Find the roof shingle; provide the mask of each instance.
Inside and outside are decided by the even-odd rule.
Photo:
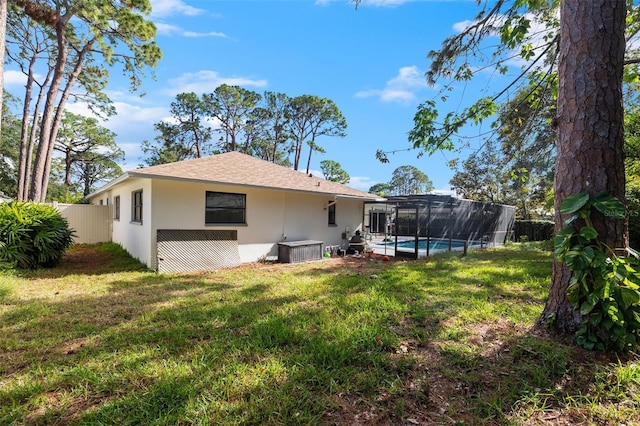
[[[279,189],[353,197],[371,200],[380,199],[377,195],[354,189],[347,186],[315,177],[263,160],[237,152],[228,152],[198,159],[188,160],[137,169],[127,172],[130,177],[157,178],[194,181],[223,184],[249,186],[261,188]]]

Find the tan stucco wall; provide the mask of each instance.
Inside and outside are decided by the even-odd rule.
[[[131,179],[118,185],[116,185],[109,191],[101,194],[91,200],[92,204],[100,204],[101,199],[104,204],[113,204],[114,197],[120,196],[120,219],[114,219],[112,223],[112,241],[119,244],[124,248],[135,258],[143,262],[152,268],[155,263],[155,254],[152,250],[151,231],[151,216],[152,196],[151,181],[147,179]],[[141,224],[131,222],[132,212],[132,192],[143,189],[143,220]]]
[[[361,228],[363,216],[363,202],[351,199],[338,199],[336,206],[336,225],[328,225],[328,210],[324,208],[334,198],[330,195],[299,193],[281,190],[249,188],[240,186],[199,183],[160,179],[129,179],[122,183],[114,185],[110,190],[91,200],[98,205],[101,199],[113,204],[113,198],[119,195],[121,200],[121,218],[113,221],[113,241],[122,245],[131,255],[147,264],[151,268],[156,268],[157,262],[156,234],[158,229],[182,229],[186,230],[209,229],[237,229],[240,260],[244,263],[257,261],[264,257],[277,255],[277,243],[286,237],[286,241],[307,240],[321,240],[326,245],[340,245],[346,248],[348,242],[341,237],[347,228],[352,233]],[[205,225],[205,191],[215,191],[246,194],[246,225]],[[143,189],[143,224],[130,223],[131,215],[132,191]]]
[[[362,202],[356,200],[338,199],[336,207],[336,226],[328,226],[328,212],[324,207],[332,198],[332,196],[297,193],[287,191],[249,188],[237,186],[196,183],[155,179],[153,183],[153,221],[151,234],[155,236],[157,229],[233,229],[238,231],[239,254],[242,262],[254,262],[265,256],[277,256],[277,243],[286,236],[286,241],[310,239],[324,241],[326,245],[339,245],[343,243],[342,234],[347,226],[353,233],[362,223]],[[205,225],[205,191],[216,191],[246,194],[246,225]]]

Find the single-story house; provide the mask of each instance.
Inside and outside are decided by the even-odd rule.
[[[4,194],[4,193],[0,191],[0,203],[7,202],[11,201],[12,199]]]
[[[294,247],[302,241],[322,250],[327,247],[346,246],[351,235],[363,225],[364,203],[379,200],[378,196],[303,173],[237,152],[231,152],[201,158],[131,170],[88,196],[92,204],[109,204],[113,210],[112,241],[118,243],[132,255],[154,269],[161,271],[190,271],[214,269],[276,257],[284,247]]]

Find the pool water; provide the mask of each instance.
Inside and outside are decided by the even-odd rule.
[[[449,239],[431,239],[429,242],[429,250],[449,250]],[[415,248],[415,244],[413,240],[406,241],[398,241],[398,248],[404,248],[413,250]],[[465,241],[463,240],[451,240],[451,249],[463,248]],[[427,239],[419,239],[418,246],[419,250],[427,250]],[[391,242],[386,245],[391,247],[395,247],[395,242]]]

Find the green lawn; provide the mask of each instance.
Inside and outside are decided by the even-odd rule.
[[[585,351],[532,328],[543,307],[551,271],[551,253],[532,245],[514,244],[504,248],[472,252],[469,256],[445,255],[415,262],[331,259],[295,265],[253,265],[204,274],[166,275],[150,272],[121,253],[116,245],[74,246],[61,267],[51,270],[0,273],[0,424],[181,425],[321,424],[325,425],[538,424],[640,425],[640,359],[635,355],[621,360],[612,355]]]

